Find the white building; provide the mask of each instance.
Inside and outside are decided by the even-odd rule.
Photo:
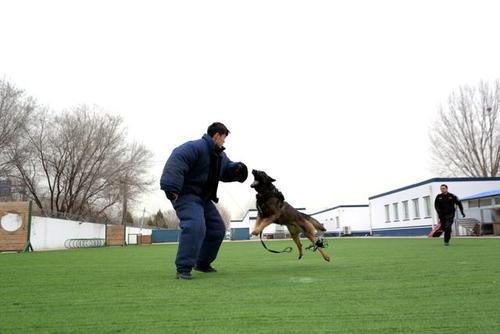
[[[437,222],[437,217],[434,208],[434,202],[435,198],[440,192],[440,184],[447,184],[450,192],[461,198],[481,192],[494,190],[500,188],[500,177],[484,178],[479,177],[475,178],[434,178],[418,183],[369,197],[369,212],[372,234],[375,236],[405,236],[426,235]]]
[[[462,202],[464,206],[466,215],[467,217],[476,221],[479,225],[480,229],[480,233],[486,235],[491,234],[500,235],[500,188],[495,190],[478,193],[462,198]],[[467,234],[467,232],[462,229],[459,234]]]
[[[360,236],[371,235],[369,211],[369,205],[340,205],[335,207],[327,209],[312,214],[310,215],[324,225],[327,230],[326,234],[327,236],[336,235],[347,235]]]

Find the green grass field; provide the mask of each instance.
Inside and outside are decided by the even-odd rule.
[[[0,333],[199,333],[500,333],[500,239],[452,239],[452,247],[442,247],[442,240],[414,239],[331,239],[328,251],[333,259],[331,263],[324,262],[318,254],[309,252],[299,262],[295,248],[291,254],[273,254],[266,252],[258,242],[224,243],[214,265],[220,272],[211,274],[195,273],[192,281],[175,280],[174,259],[177,245],[162,245],[72,250],[23,254],[0,254]],[[270,248],[279,249],[294,244],[288,240],[267,243]]]

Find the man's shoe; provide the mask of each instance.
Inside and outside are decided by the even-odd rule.
[[[449,243],[444,243],[444,246],[449,246]]]
[[[200,272],[209,273],[213,273],[218,271],[214,268],[210,266],[206,267],[201,267],[195,266],[193,269]]]
[[[176,279],[187,280],[191,280],[192,278],[192,276],[190,272],[177,272],[176,275]]]

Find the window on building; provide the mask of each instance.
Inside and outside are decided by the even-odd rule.
[[[386,205],[385,206],[385,220],[386,222],[390,222],[390,209],[388,204]]]
[[[496,219],[495,220],[496,216],[495,211],[491,209],[485,209],[481,210],[481,221],[484,225],[485,222],[487,224],[494,223]]]
[[[402,204],[403,212],[403,218],[404,220],[408,220],[409,218],[409,206],[408,201],[404,201],[402,202],[403,206]]]
[[[479,207],[479,201],[477,200],[470,200],[468,201],[469,207],[470,208],[475,208]]]
[[[431,201],[429,196],[424,196],[426,197],[423,197],[424,202],[425,216],[426,218],[431,217]]]
[[[399,221],[399,208],[398,203],[393,203],[394,217],[394,221]]]
[[[495,203],[496,205],[500,205],[500,197],[496,198],[495,199]]]
[[[419,203],[419,199],[417,198],[413,199],[412,198],[413,210],[413,218],[415,219],[419,219],[420,217]]]
[[[339,216],[337,216],[335,217],[336,221],[336,228],[339,229],[340,227],[340,221]]]
[[[479,206],[482,207],[491,206],[492,204],[492,200],[490,199],[481,199],[479,202]]]

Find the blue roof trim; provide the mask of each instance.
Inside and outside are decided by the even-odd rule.
[[[491,197],[500,195],[500,189],[495,189],[497,190],[488,191],[479,193],[462,198],[459,200],[466,200],[479,199],[487,197]]]
[[[353,208],[366,207],[370,206],[367,204],[364,204],[360,205],[339,205],[331,208],[325,209],[308,215],[312,216],[315,215],[329,211],[339,208]]]
[[[367,199],[371,200],[374,199],[395,193],[423,185],[430,183],[437,182],[457,182],[480,181],[500,181],[500,177],[458,177],[454,178],[433,178],[414,184],[410,185],[400,188],[376,195],[372,196]]]

